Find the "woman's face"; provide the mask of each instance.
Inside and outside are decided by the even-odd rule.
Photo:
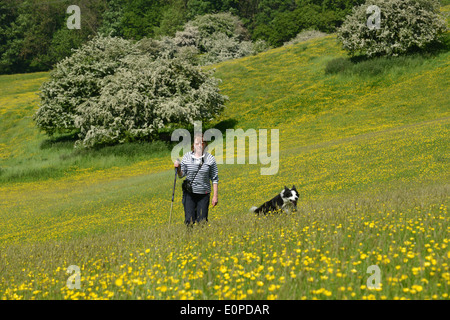
[[[194,151],[197,153],[203,153],[204,148],[205,144],[205,143],[202,138],[195,138],[194,141]]]

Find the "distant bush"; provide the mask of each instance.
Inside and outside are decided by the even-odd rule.
[[[210,64],[258,53],[267,50],[269,47],[265,41],[259,40],[253,43],[250,39],[248,32],[239,18],[229,13],[220,13],[218,14],[207,14],[196,18],[185,25],[183,31],[177,31],[174,38],[175,44],[180,48],[184,48],[189,47],[192,53],[196,49],[198,52],[198,63],[202,65]]]
[[[198,16],[187,24],[198,28],[199,31],[202,38],[207,38],[214,34],[221,33],[229,37],[237,37],[239,41],[251,39],[247,30],[239,18],[229,13],[219,13],[217,14],[209,14]]]
[[[440,3],[436,0],[368,0],[366,3],[353,9],[353,13],[347,17],[342,25],[338,30],[337,37],[342,42],[343,48],[353,55],[362,54],[370,57],[380,55],[396,56],[407,52],[416,48],[423,48],[428,44],[437,40],[439,36],[446,30],[446,22],[439,13]],[[380,28],[370,28],[366,25],[369,18],[367,10],[370,5],[375,5],[379,7],[380,11]]]
[[[169,123],[189,124],[196,120],[209,120],[223,109],[225,97],[219,93],[218,80],[212,77],[212,72],[205,72],[182,59],[175,56],[174,45],[169,39],[165,41],[145,40],[136,43],[118,38],[98,36],[84,45],[71,56],[60,62],[51,74],[51,79],[42,85],[40,107],[34,116],[36,125],[50,135],[56,132],[69,132],[75,129],[79,130],[79,140],[75,143],[75,147],[92,147],[98,145],[110,145],[127,141],[148,140],[154,139],[160,129],[164,128]]]

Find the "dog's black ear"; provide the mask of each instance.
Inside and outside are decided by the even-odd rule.
[[[293,185],[292,189],[295,189],[296,191],[295,185]]]

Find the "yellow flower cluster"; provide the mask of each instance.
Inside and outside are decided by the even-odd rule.
[[[80,250],[91,259],[80,261],[80,289],[70,289],[67,285],[69,275],[65,272],[69,265],[65,242],[50,250],[49,244],[29,246],[45,261],[57,254],[63,263],[52,270],[45,268],[34,270],[31,265],[23,268],[21,277],[13,273],[2,275],[0,285],[0,299],[37,299],[50,298],[73,299],[121,299],[125,298],[144,299],[367,299],[422,298],[427,299],[444,298],[450,283],[448,239],[443,231],[449,227],[449,215],[443,215],[447,205],[440,205],[403,212],[389,211],[389,220],[385,213],[366,212],[362,209],[342,216],[336,212],[327,218],[325,211],[316,212],[313,216],[308,212],[299,212],[286,216],[254,217],[248,214],[238,221],[224,217],[220,223],[196,227],[191,231],[178,224],[171,231],[178,234],[170,234],[165,229],[149,235],[148,231],[130,231],[121,239],[110,236],[97,237],[96,248],[85,248],[89,241],[70,242],[72,250]],[[378,265],[381,271],[381,282],[379,289],[371,289],[366,282],[369,276],[366,269],[371,265]],[[23,263],[13,251],[2,252],[2,260]],[[436,227],[413,233],[418,229],[408,228],[434,222]],[[142,241],[150,236],[153,246],[147,247]],[[250,232],[247,227],[250,224],[254,226]],[[346,237],[352,231],[355,237]]]

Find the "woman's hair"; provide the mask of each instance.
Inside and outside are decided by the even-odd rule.
[[[195,140],[200,139],[202,140],[202,142],[205,146],[204,145],[204,150],[205,150],[207,146],[207,142],[203,139],[203,133],[199,132],[195,133],[194,136],[193,141],[191,146],[191,150],[194,151],[194,146]]]

